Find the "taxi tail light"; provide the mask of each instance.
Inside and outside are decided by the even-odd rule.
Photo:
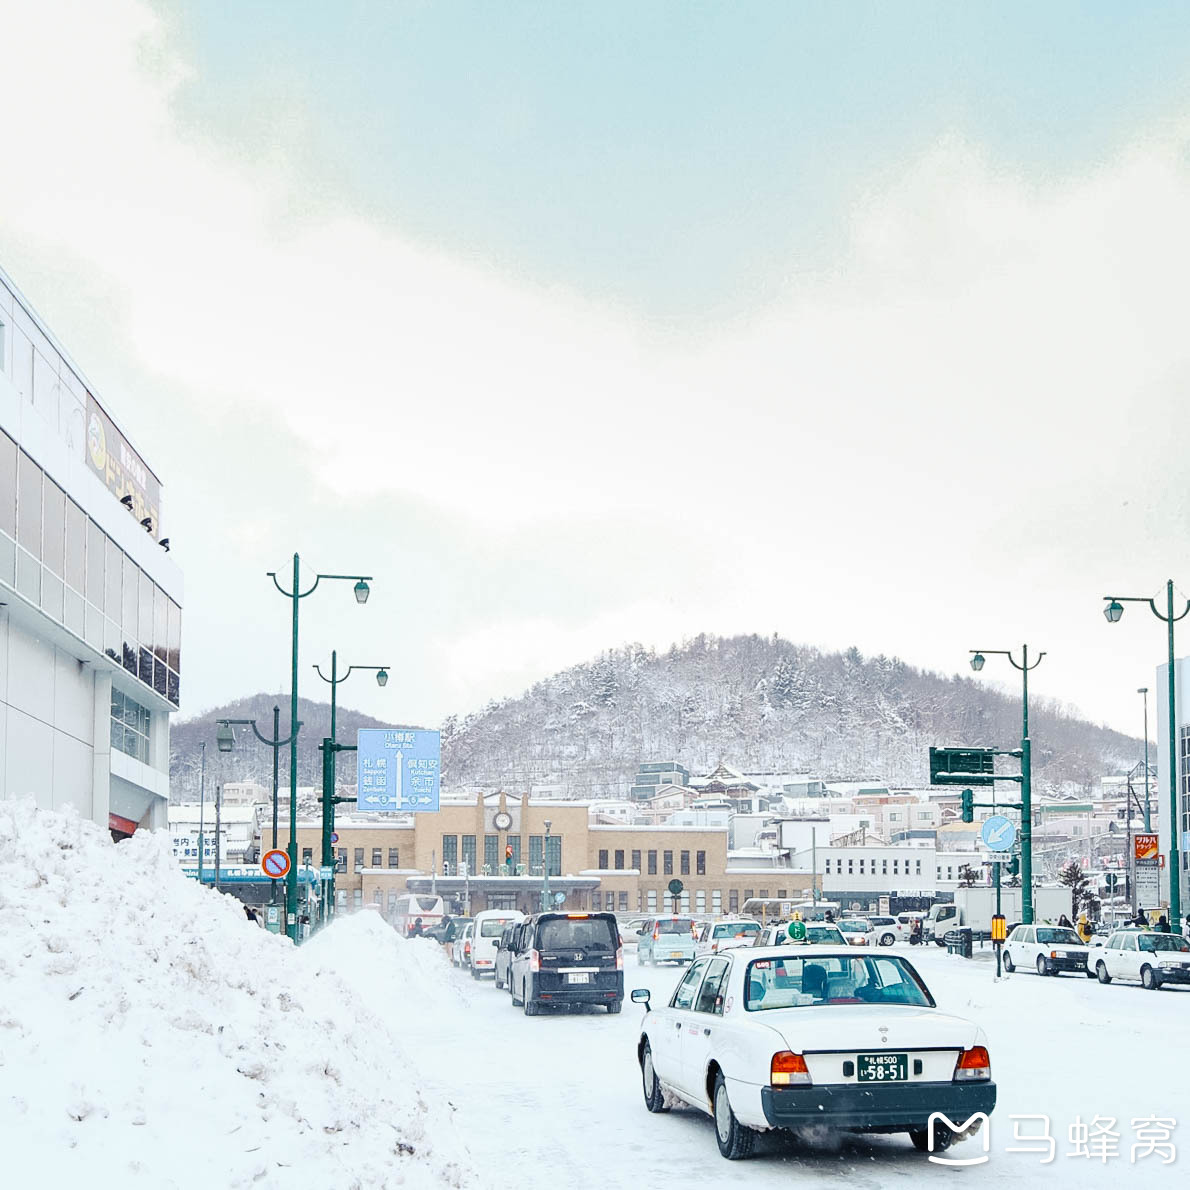
[[[962,1052],[958,1059],[952,1081],[974,1081],[990,1079],[990,1060],[988,1052],[984,1046],[975,1046]]]
[[[807,1085],[812,1082],[804,1056],[788,1051],[783,1051],[774,1054],[771,1061],[770,1074],[771,1086]]]
[[[531,949],[529,953],[529,972],[540,972],[541,968],[541,959],[539,951],[535,949]]]

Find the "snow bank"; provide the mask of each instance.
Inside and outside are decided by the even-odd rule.
[[[38,810],[31,801],[0,802],[0,1136],[5,1137],[6,1182],[32,1184],[169,1188],[308,1187],[358,1188],[464,1186],[473,1182],[469,1158],[453,1134],[450,1105],[427,1093],[399,1033],[406,1004],[434,1004],[449,986],[445,959],[431,943],[404,941],[371,914],[343,919],[302,950],[248,922],[238,902],[192,883],[179,873],[165,838],[141,834],[114,847],[105,832],[73,814]]]

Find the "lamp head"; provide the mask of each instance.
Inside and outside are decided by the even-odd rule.
[[[362,605],[366,603],[370,593],[370,588],[367,582],[361,579],[354,585],[354,591],[357,602]]]
[[[225,753],[229,752],[233,750],[235,740],[233,731],[230,724],[222,721],[217,728],[216,739],[218,750]]]
[[[985,663],[985,658],[982,654],[977,652],[970,659],[971,668],[977,672],[981,671]]]
[[[387,670],[381,668],[376,675],[377,684],[381,687],[386,686],[389,677]]]
[[[1147,687],[1141,687],[1143,688],[1138,688],[1137,692],[1143,694],[1141,695],[1145,695],[1149,692]]]
[[[1113,599],[1107,605],[1104,609],[1104,615],[1109,623],[1116,623],[1121,619],[1124,609],[1122,604],[1118,601]]]
[[[126,494],[121,498],[120,503],[130,509],[133,507],[133,498],[131,494]]]
[[[158,544],[168,553],[170,549],[170,538],[161,538]]]

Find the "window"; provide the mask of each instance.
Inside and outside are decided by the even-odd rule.
[[[706,854],[705,850],[696,851],[696,875],[706,875]]]
[[[500,852],[498,834],[484,835],[484,865],[486,873],[496,874],[502,859]]]
[[[313,849],[310,847],[306,847],[302,849],[302,863],[307,866],[312,864],[313,854]]]
[[[720,991],[729,966],[727,960],[722,958],[714,958],[708,966],[706,976],[699,991],[694,1011],[722,1014],[722,1002]]]
[[[680,873],[683,875],[690,875],[690,853],[687,849],[680,852]]]
[[[656,850],[649,850],[647,854],[647,861],[648,867],[646,872],[650,875],[656,875],[658,870],[658,854]]]
[[[390,869],[399,867],[399,849],[391,846],[388,850],[388,866]]]
[[[639,872],[641,868],[641,850],[632,850],[631,855],[631,868]]]
[[[18,543],[36,558],[40,559],[42,538],[42,489],[43,477],[41,469],[28,455],[20,450],[18,461],[18,489],[17,512]]]
[[[673,875],[673,852],[669,850],[663,851],[663,873],[666,875]]]
[[[712,912],[717,915],[721,913],[722,907],[722,891],[718,889],[712,890],[711,898]]]
[[[598,855],[598,867],[602,870],[609,870],[609,849],[600,849]]]
[[[378,868],[382,866],[382,849],[378,847],[372,848],[371,857],[371,867]]]
[[[769,890],[766,888],[761,888],[758,893],[759,897],[762,899],[767,899],[769,896]]]
[[[922,872],[922,861],[919,859],[915,861],[916,863],[916,867],[915,874],[920,876]]]
[[[529,874],[541,875],[543,863],[543,835],[530,835],[529,840]]]
[[[336,872],[345,873],[347,869],[347,850],[344,848],[338,848],[336,855]]]
[[[149,764],[150,712],[133,699],[113,687],[111,698],[111,728],[110,737],[112,747],[144,763]]]
[[[624,868],[625,853],[623,849],[617,849],[615,852],[615,870],[623,870]]]
[[[746,888],[743,891],[743,898],[746,902],[754,897],[754,890]]]
[[[64,578],[65,548],[65,518],[66,498],[62,489],[46,476],[43,491],[43,554],[46,565],[59,579]]]
[[[513,869],[515,872],[521,861],[521,839],[519,835],[508,835],[506,841],[506,847],[512,847],[512,861]],[[515,905],[511,907],[515,908]]]
[[[442,851],[443,875],[453,874],[457,863],[457,855],[458,837],[454,834],[443,834],[442,839]]]
[[[656,890],[648,890],[646,899],[647,901],[647,908],[649,913],[655,913],[657,910],[657,894]]]
[[[865,860],[861,857],[859,861],[859,874],[863,875],[865,871]]]
[[[364,856],[365,852],[363,847],[354,848],[353,865],[353,870],[361,869],[364,865]]]
[[[356,911],[362,909],[363,903],[363,896],[362,889],[355,889],[353,892],[353,907]]]
[[[706,894],[705,890],[700,889],[696,891],[695,900],[696,912],[703,913],[706,909]]]
[[[550,835],[547,841],[547,859],[550,876],[560,876],[562,872],[561,850],[562,841],[560,836]]]
[[[678,986],[674,993],[671,1006],[678,1009],[688,1009],[692,1007],[697,989],[706,969],[707,960],[696,960]]]
[[[592,910],[596,912],[601,911],[601,895],[599,891],[593,891],[591,896],[592,902]]]
[[[887,859],[882,859],[882,875],[888,875],[888,863]]]
[[[467,865],[467,873],[474,875],[476,871],[477,839],[475,835],[463,835],[461,839],[461,853],[460,860]]]
[[[14,539],[16,534],[17,481],[17,460],[18,450],[14,441],[0,430],[0,531]]]
[[[848,875],[853,874],[854,868],[854,859],[848,859]]]
[[[618,908],[620,912],[628,912],[628,894],[626,890],[623,890],[618,893]]]

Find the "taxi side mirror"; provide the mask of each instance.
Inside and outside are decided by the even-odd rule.
[[[631,992],[631,1002],[645,1004],[646,1011],[650,1011],[651,992],[647,989],[636,989]]]

